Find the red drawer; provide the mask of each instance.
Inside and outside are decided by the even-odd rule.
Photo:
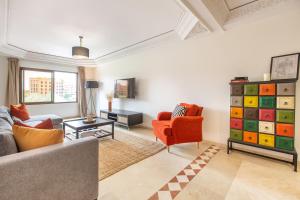
[[[259,109],[259,120],[264,121],[274,121],[275,119],[275,110],[273,109]]]
[[[230,122],[230,128],[233,129],[242,129],[243,125],[243,123],[242,119],[231,119]]]
[[[281,136],[294,137],[294,125],[292,124],[282,124],[278,123],[276,126],[276,134]]]

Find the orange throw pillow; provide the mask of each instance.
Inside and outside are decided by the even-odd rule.
[[[187,108],[187,112],[186,110],[185,116],[196,116],[200,113],[197,112],[199,112],[199,108],[197,105],[193,104],[190,104],[182,103],[179,105],[183,106]]]
[[[40,129],[53,129],[53,124],[51,119],[47,119],[38,124],[34,126],[33,127],[18,121],[15,121],[14,124],[15,125],[26,127]]]
[[[27,108],[25,104],[22,104],[18,105],[10,105],[10,111],[11,115],[20,119],[23,121],[25,121],[29,119],[30,119],[29,114]]]
[[[64,135],[63,130],[49,129],[51,130],[39,129],[31,128],[14,125],[13,125],[12,129],[14,138],[19,149],[20,152],[38,148],[56,144],[63,143],[63,141]]]

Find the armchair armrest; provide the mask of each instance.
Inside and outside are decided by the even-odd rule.
[[[170,120],[171,118],[172,112],[160,112],[158,115],[157,119],[160,120]]]
[[[203,117],[199,116],[183,116],[181,117],[177,117],[173,119],[172,118],[171,124],[172,132],[173,136],[174,134],[175,140],[181,141],[182,140],[197,140],[201,141],[202,139],[202,125]]]
[[[30,199],[34,200],[43,199],[54,199],[58,200],[71,199],[75,200],[88,199],[96,199],[98,195],[98,140],[93,137],[89,137],[61,144],[54,145],[0,157],[0,195],[2,200],[9,200],[13,199],[17,200],[22,199]]]

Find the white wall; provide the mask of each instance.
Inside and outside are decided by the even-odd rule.
[[[7,84],[8,68],[8,62],[6,57],[2,56],[0,56],[0,106],[3,105],[5,105],[6,101],[6,96]]]
[[[79,116],[79,110],[78,103],[63,103],[61,104],[50,104],[30,105],[28,107],[29,111],[31,115],[50,114],[55,114],[64,117],[72,117]],[[72,72],[76,72],[78,71],[77,67],[63,66],[52,64],[47,63],[35,62],[24,60],[20,60],[20,67],[27,67],[32,68],[47,69],[65,71]]]
[[[229,135],[230,88],[228,83],[234,76],[247,76],[252,80],[263,80],[263,73],[269,72],[270,58],[277,55],[300,52],[300,12],[281,15],[259,21],[254,24],[248,24],[236,27],[223,33],[217,32],[207,36],[199,36],[183,41],[168,41],[155,48],[146,49],[136,54],[121,58],[110,63],[104,64],[97,68],[97,77],[103,84],[100,94],[100,108],[107,108],[107,102],[105,98],[105,93],[113,89],[114,79],[134,77],[137,79],[138,95],[135,100],[114,100],[112,107],[144,112],[145,116],[145,125],[151,126],[151,119],[155,118],[159,111],[172,111],[176,104],[182,102],[195,103],[204,106],[204,139],[218,142],[225,143]],[[296,125],[297,134],[296,145],[300,150],[300,135],[299,130],[300,110],[296,117]],[[297,101],[298,108],[300,103],[300,96]],[[297,89],[300,93],[300,80]]]

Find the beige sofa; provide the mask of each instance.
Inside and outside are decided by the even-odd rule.
[[[11,132],[11,125],[7,119],[0,115],[0,200],[64,200],[68,199],[73,200],[90,200],[97,199],[98,193],[98,140],[93,137],[84,138],[64,143],[41,148],[23,152],[17,152],[17,148]]]

